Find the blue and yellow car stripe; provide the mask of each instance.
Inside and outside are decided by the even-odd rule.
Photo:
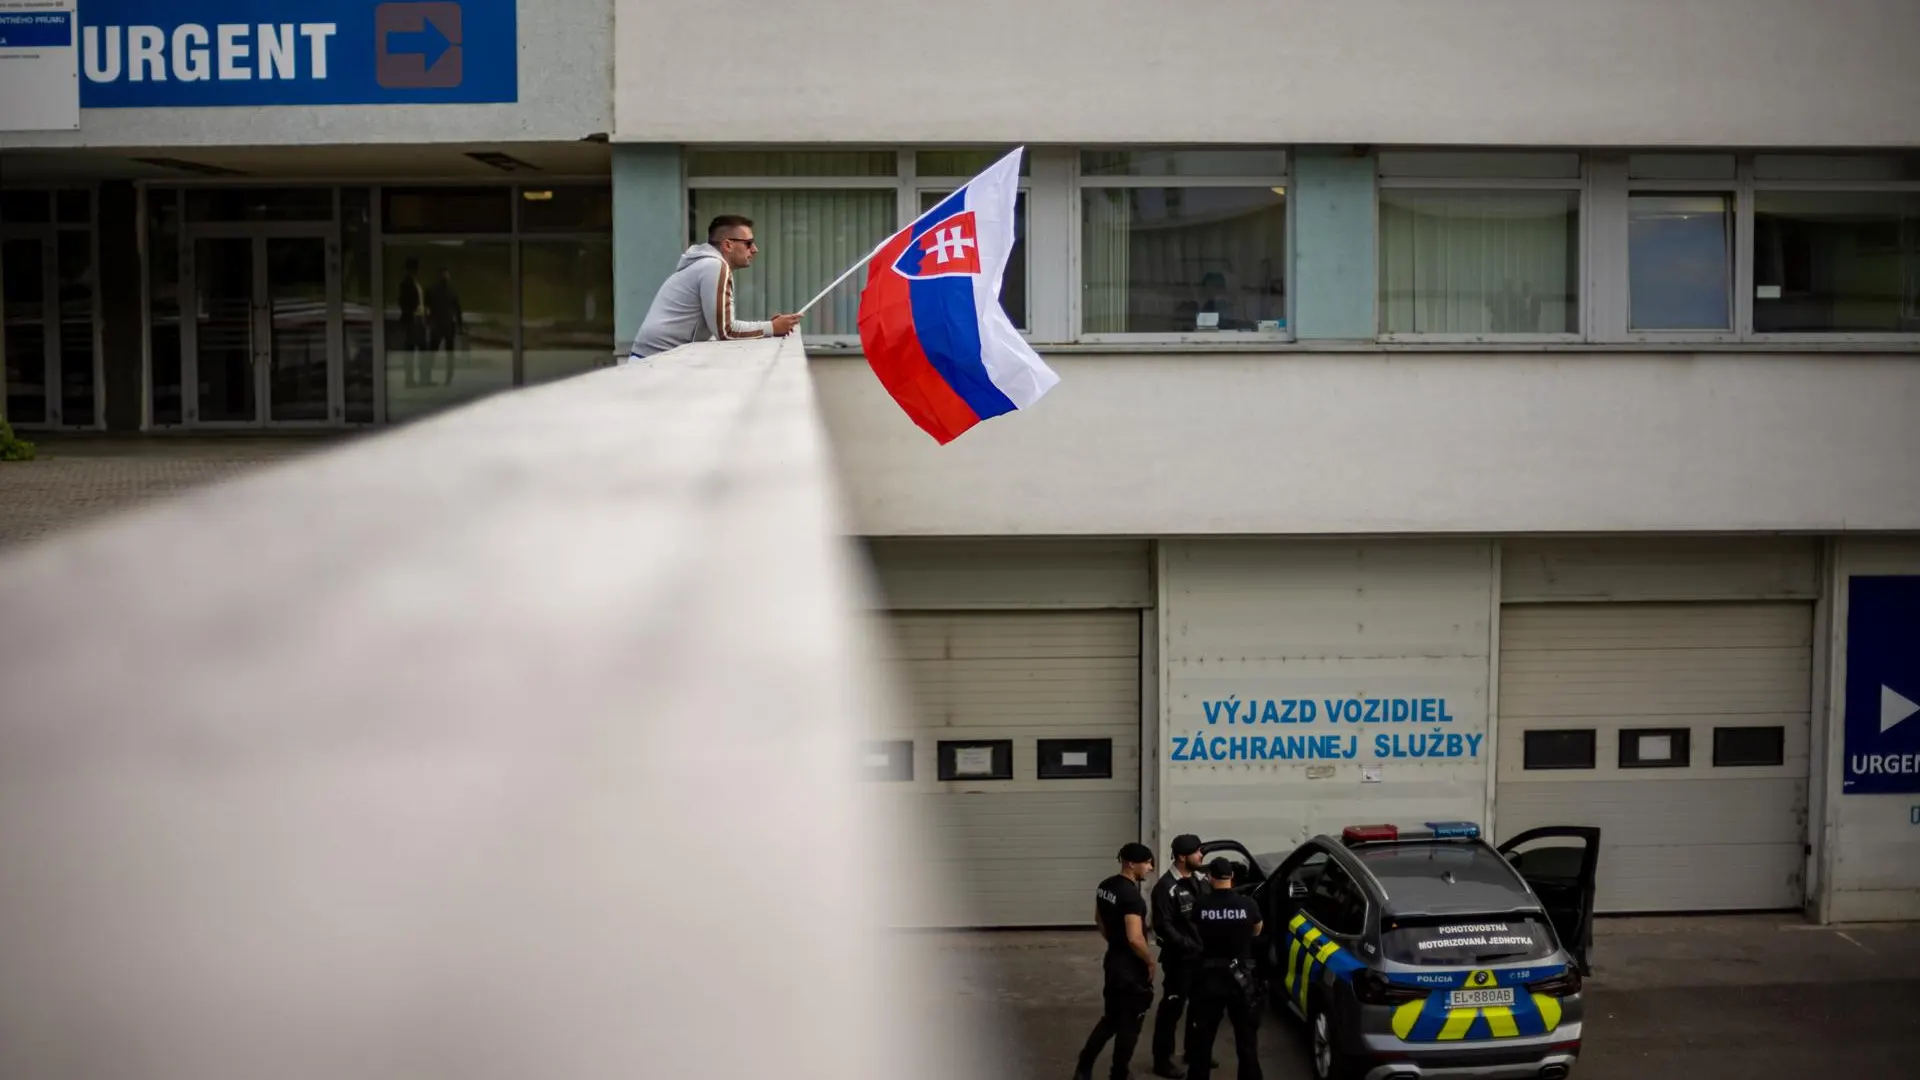
[[[1298,914],[1288,923],[1289,943],[1284,985],[1289,995],[1305,1012],[1309,988],[1316,973],[1323,969],[1332,972],[1336,978],[1347,980],[1364,965],[1328,936],[1304,914]]]
[[[1562,1004],[1555,996],[1527,993],[1526,985],[1565,974],[1567,965],[1506,969],[1480,969],[1416,974],[1388,973],[1389,982],[1427,992],[1426,997],[1402,1004],[1395,1009],[1391,1025],[1397,1037],[1408,1042],[1443,1042],[1541,1035],[1557,1030],[1562,1016]],[[1312,979],[1324,969],[1343,981],[1350,981],[1355,972],[1365,967],[1303,913],[1295,915],[1288,924],[1289,938],[1284,985],[1289,995],[1305,1013]],[[1516,988],[1514,1006],[1484,1006],[1449,1009],[1446,1005],[1448,991],[1456,989],[1492,989],[1507,986]]]

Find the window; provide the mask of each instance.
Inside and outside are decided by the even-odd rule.
[[[1595,265],[1609,268],[1596,295],[1597,340],[1706,338],[1732,342],[1777,335],[1816,340],[1837,334],[1920,336],[1920,156],[1880,155],[1655,153],[1594,160],[1591,181],[1610,215],[1624,181],[1625,281],[1618,281],[1612,239],[1623,222],[1612,216],[1596,222],[1594,236],[1604,238]]]
[[[1581,166],[1577,154],[1442,154],[1384,153],[1380,156],[1379,313],[1383,335],[1561,337],[1580,333],[1580,246]]]
[[[610,233],[613,226],[612,190],[604,185],[574,185],[520,189],[520,226],[524,232]]]
[[[1755,333],[1920,332],[1920,192],[1758,190],[1754,198],[1754,327]]]
[[[1112,741],[1108,739],[1038,739],[1037,744],[1038,778],[1043,780],[1056,779],[1106,779],[1112,777]]]
[[[1029,330],[1027,308],[1027,209],[1028,199],[1026,191],[1022,191],[1016,196],[1015,213],[1015,237],[1003,278],[1000,298],[1002,307],[1015,327],[1022,330]],[[956,189],[955,185],[922,190],[919,205],[919,213],[931,210]]]
[[[615,344],[610,184],[538,184],[384,188],[380,193],[382,244],[380,256],[387,418],[400,420],[444,409],[492,392],[559,379],[610,364]],[[343,212],[357,204],[350,189],[343,193]]]
[[[1381,945],[1384,957],[1397,963],[1446,967],[1471,967],[1489,963],[1546,959],[1555,951],[1556,939],[1550,927],[1539,916],[1516,914],[1434,916],[1397,918],[1382,928]]]
[[[1686,768],[1690,763],[1690,731],[1685,728],[1664,728],[1660,729],[1628,729],[1620,732],[1618,762],[1619,768]]]
[[[1636,331],[1730,330],[1732,326],[1734,197],[1728,194],[1634,192],[1628,200],[1630,327]]]
[[[1596,732],[1592,729],[1574,730],[1529,730],[1524,733],[1524,770],[1593,769],[1596,763]]]
[[[938,778],[942,781],[1012,780],[1013,773],[1011,740],[942,741],[938,742]]]
[[[1720,767],[1780,766],[1784,763],[1784,728],[1779,726],[1753,726],[1749,727],[1715,727],[1713,742],[1713,766]]]
[[[1312,886],[1304,906],[1307,913],[1333,934],[1346,936],[1358,935],[1365,930],[1366,902],[1364,895],[1341,865],[1329,861],[1324,872],[1319,875]]]
[[[848,267],[862,260],[896,229],[900,206],[899,155],[893,151],[702,151],[689,155],[689,243],[704,242],[710,220],[725,213],[750,217],[760,247],[753,266],[735,277],[736,314],[741,319],[763,321],[778,313],[797,311]],[[866,273],[863,268],[821,300],[809,313],[802,329],[810,341],[857,336],[858,304]]]
[[[101,391],[95,327],[99,296],[91,190],[78,188],[58,190],[11,190],[0,192],[0,340],[5,369],[0,372],[0,418],[25,427],[98,427]]]
[[[1288,327],[1286,157],[1281,150],[1087,151],[1081,155],[1081,330],[1088,335],[1155,334],[1283,333]]]
[[[472,186],[431,188],[388,188],[383,191],[383,231],[388,234],[491,234],[512,232],[512,189],[504,186]]]
[[[914,777],[913,744],[912,740],[888,740],[865,744],[862,753],[860,767],[860,776],[867,780],[893,782],[911,782]]]

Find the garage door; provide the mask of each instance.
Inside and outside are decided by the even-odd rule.
[[[899,797],[918,799],[946,882],[947,902],[918,921],[925,925],[970,926],[1084,925],[1089,919],[1091,889],[1114,870],[1114,851],[1139,835],[1141,625],[1138,611],[897,613],[891,618],[914,708],[911,778],[899,779]]]
[[[1604,831],[1596,909],[1611,912],[1798,908],[1803,905],[1811,686],[1812,605],[1802,602],[1507,604],[1501,622],[1496,830],[1503,839],[1540,824],[1597,825]]]

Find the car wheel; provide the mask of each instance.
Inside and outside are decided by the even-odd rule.
[[[1352,1075],[1345,1058],[1338,1049],[1333,1030],[1330,1013],[1317,999],[1313,1004],[1308,1020],[1308,1044],[1312,1073],[1319,1080],[1345,1080]]]

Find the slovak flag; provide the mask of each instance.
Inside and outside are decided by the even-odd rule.
[[[868,280],[861,299],[858,322],[863,351],[882,384],[914,422],[945,445],[982,420],[1033,405],[1059,381],[1012,324],[999,302],[1002,280],[1015,238],[1015,210],[1021,149],[1016,149],[882,245],[868,263]]]

